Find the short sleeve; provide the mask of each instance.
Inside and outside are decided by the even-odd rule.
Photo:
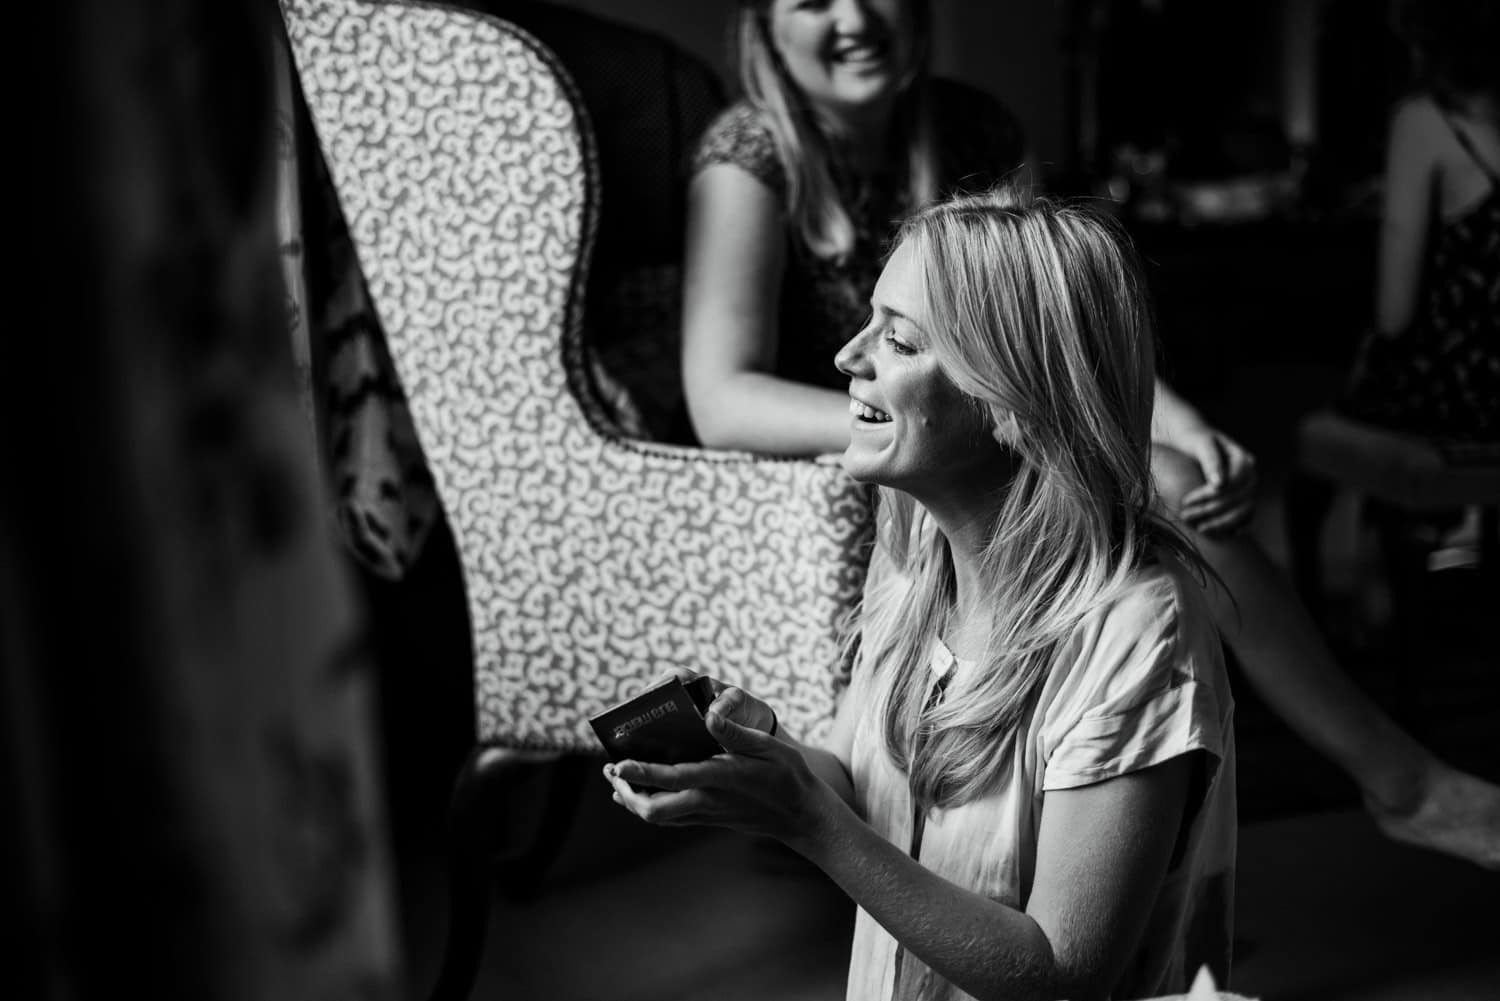
[[[772,131],[759,111],[747,103],[739,102],[722,112],[706,130],[692,158],[690,173],[694,175],[714,164],[730,164],[745,170],[772,190],[784,205],[787,195],[787,181],[785,169],[780,158]]]
[[[1043,724],[1041,752],[1045,760],[1044,791],[1077,788],[1148,768],[1196,750],[1206,751],[1216,766],[1225,756],[1232,711],[1218,638],[1202,601],[1184,601],[1183,583],[1166,576],[1109,612],[1085,634],[1078,646],[1078,658],[1049,708]]]

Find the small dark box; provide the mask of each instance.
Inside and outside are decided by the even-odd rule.
[[[591,717],[590,723],[611,759],[617,761],[628,759],[654,763],[671,764],[702,760],[719,753],[723,750],[706,730],[702,713],[712,701],[711,686],[707,678],[699,678],[686,685],[673,676]]]

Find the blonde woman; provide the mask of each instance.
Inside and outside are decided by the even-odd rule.
[[[831,363],[842,342],[863,323],[891,223],[939,195],[982,188],[1003,177],[1025,177],[1025,144],[1015,117],[987,95],[929,74],[930,10],[926,0],[756,0],[739,4],[735,25],[744,100],[727,110],[701,141],[690,188],[684,294],[683,373],[690,419],[703,445],[793,455],[841,452],[850,441],[844,378]],[[1216,623],[1257,693],[1299,734],[1353,778],[1377,823],[1393,838],[1500,868],[1500,790],[1441,762],[1392,722],[1341,670],[1284,576],[1243,528],[1254,511],[1255,460],[1158,379],[1154,382],[1152,469],[1163,507],[1183,526],[1220,578],[1207,592]]]
[[[617,802],[654,824],[718,824],[777,838],[825,870],[859,906],[848,985],[850,999],[1143,996],[1184,989],[1200,963],[1227,975],[1235,840],[1233,703],[1191,547],[1155,513],[1149,466],[1153,344],[1135,262],[1108,225],[1077,208],[997,192],[938,204],[910,219],[874,290],[872,318],[837,356],[846,384],[844,464],[853,477],[881,487],[879,544],[893,571],[866,599],[859,659],[827,747],[807,747],[780,728],[772,708],[740,689],[723,689],[709,710],[707,726],[727,751],[705,762],[672,766],[629,761],[605,768]]]

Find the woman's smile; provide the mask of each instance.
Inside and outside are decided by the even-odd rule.
[[[846,69],[861,71],[885,68],[890,50],[890,45],[880,41],[855,39],[836,42],[829,57],[829,61]]]
[[[862,425],[876,425],[891,422],[891,415],[869,405],[851,396],[849,410],[854,419],[853,424],[857,429]]]
[[[895,28],[906,20],[905,7],[897,0],[834,0],[828,3],[799,3],[783,0],[772,7],[772,31],[777,51],[788,74],[812,105],[828,110],[863,108],[890,99],[897,87],[906,53]]]
[[[903,489],[926,496],[955,496],[988,489],[1007,466],[977,407],[947,377],[932,346],[919,266],[909,245],[902,243],[891,255],[871,295],[872,318],[841,350],[835,363],[850,379],[848,412],[851,439],[843,458],[843,466],[855,479]]]

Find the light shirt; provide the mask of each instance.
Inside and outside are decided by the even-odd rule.
[[[1138,947],[1112,996],[1118,1000],[1185,991],[1200,965],[1207,964],[1221,983],[1227,982],[1232,924],[1236,823],[1233,706],[1219,639],[1199,584],[1174,563],[1143,569],[1122,597],[1087,621],[1059,656],[1044,681],[1034,712],[1020,727],[1013,752],[987,793],[960,806],[928,812],[920,838],[919,862],[951,882],[1023,911],[1033,880],[1043,799],[1047,792],[1085,786],[1156,765],[1192,751],[1206,751],[1207,774]],[[907,779],[887,754],[879,708],[884,700],[868,664],[859,663],[846,696],[858,717],[850,755],[856,809],[878,832],[906,851],[912,848],[913,810]],[[857,913],[847,992],[848,1001],[969,998],[909,953],[901,956],[899,992],[896,985],[898,944],[862,907]],[[976,681],[977,664],[955,658],[939,640],[933,648],[931,670],[947,678],[945,699],[953,699]]]

